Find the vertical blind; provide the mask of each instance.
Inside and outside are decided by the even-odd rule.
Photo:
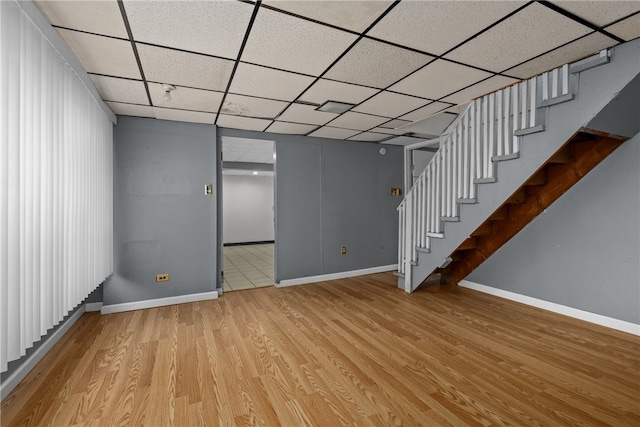
[[[2,372],[6,371],[8,362],[18,359],[51,328],[57,324],[112,272],[113,223],[112,218],[113,147],[112,142],[113,124],[75,73],[15,2],[0,1],[0,308],[0,365]]]

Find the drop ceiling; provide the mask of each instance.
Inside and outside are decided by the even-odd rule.
[[[170,120],[214,124],[222,127],[367,142],[384,142],[407,133],[413,123],[441,123],[459,106],[476,97],[623,42],[640,37],[640,1],[398,1],[231,1],[137,1],[88,1],[39,1],[35,3],[84,65],[104,101],[116,114]],[[341,114],[316,111],[316,107],[329,100],[355,104],[351,110]],[[176,86],[170,102],[163,99],[162,83]],[[448,115],[425,122],[430,116]]]

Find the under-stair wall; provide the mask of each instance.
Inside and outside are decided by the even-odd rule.
[[[496,181],[475,185],[475,204],[457,204],[459,222],[443,222],[443,238],[431,238],[429,244],[429,254],[425,251],[417,251],[415,260],[410,263],[406,262],[401,266],[406,276],[398,282],[408,292],[415,290],[426,278],[444,264],[450,255],[488,218],[530,178],[581,129],[593,121],[639,72],[640,40],[615,47],[609,51],[610,63],[584,70],[572,77],[575,84],[574,92],[577,96],[572,101],[541,108],[536,112],[544,119],[545,131],[521,136],[518,141],[519,147],[519,159],[497,162],[495,169]],[[407,197],[411,197],[411,192],[407,192]]]

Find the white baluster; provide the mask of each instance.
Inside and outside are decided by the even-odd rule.
[[[530,107],[530,113],[529,115],[530,121],[528,126],[532,128],[536,126],[536,87],[537,89],[536,80],[535,76],[529,80],[529,85]]]
[[[541,75],[542,80],[542,101],[548,101],[549,99],[549,74],[550,73],[546,72]]]
[[[569,64],[566,64],[562,66],[562,95],[567,95],[569,92]]]
[[[511,97],[510,92],[510,88],[505,88],[504,93],[505,97],[504,98],[503,110],[504,120],[504,132],[503,136],[504,146],[504,154],[506,155],[511,154],[510,145],[511,140],[510,123],[510,101]]]
[[[497,113],[496,111],[497,117],[497,139],[496,143],[497,147],[497,151],[496,156],[503,156],[503,141],[502,143],[503,137],[503,97],[504,89],[496,93],[497,101],[496,105]]]
[[[469,153],[470,148],[469,137],[469,115],[465,114],[463,118],[463,127],[462,150],[462,156],[463,160],[462,169],[463,196],[465,199],[469,198]]]
[[[489,124],[488,129],[488,142],[487,165],[487,177],[493,178],[494,174],[494,170],[492,160],[492,158],[495,152],[495,142],[496,138],[494,126],[495,124],[495,93],[491,93],[488,98],[488,103],[489,115],[488,120]]]
[[[470,123],[471,127],[470,132],[470,139],[469,143],[470,147],[469,151],[470,155],[469,170],[468,176],[469,188],[469,197],[473,199],[475,196],[475,186],[473,182],[475,178],[475,170],[476,160],[475,156],[476,152],[476,147],[475,112],[475,107],[473,103],[470,110]]]
[[[558,77],[559,72],[557,68],[553,70],[552,71],[552,76],[551,95],[552,100],[558,96],[559,76]]]
[[[488,97],[483,97],[482,102],[482,119],[483,139],[482,137],[483,144],[482,148],[483,156],[482,160],[483,166],[483,172],[481,178],[485,178],[489,177],[489,167],[490,163],[489,148],[489,130],[488,107]]]
[[[524,129],[527,128],[528,119],[527,114],[527,82],[520,82],[521,100],[521,122],[520,129]]]

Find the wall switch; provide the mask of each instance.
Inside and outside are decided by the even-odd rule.
[[[168,274],[157,274],[156,277],[156,282],[166,282],[170,280],[170,275]]]
[[[344,255],[347,253],[347,249],[346,246],[341,246],[340,251],[341,254]]]

